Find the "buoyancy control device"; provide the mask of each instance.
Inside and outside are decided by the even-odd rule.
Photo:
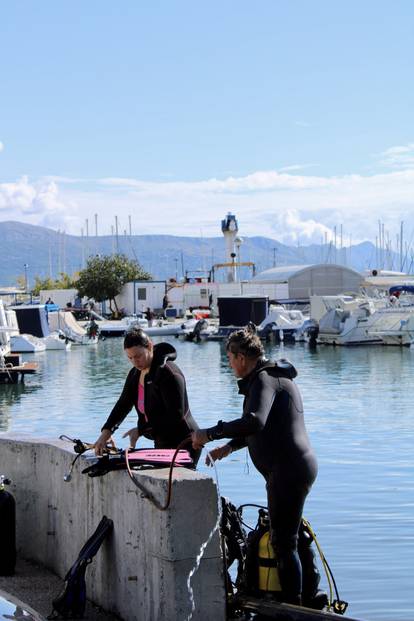
[[[16,517],[15,500],[12,494],[5,490],[5,485],[10,485],[11,481],[3,475],[0,475],[0,530],[2,541],[0,559],[0,576],[9,576],[14,575],[16,560]]]

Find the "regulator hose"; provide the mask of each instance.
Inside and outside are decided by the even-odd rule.
[[[183,440],[176,448],[169,467],[168,489],[165,503],[161,504],[145,486],[137,480],[137,479],[134,475],[129,462],[129,452],[134,449],[129,448],[125,450],[125,458],[127,471],[133,483],[154,506],[161,511],[165,511],[170,505],[172,497],[172,481],[173,471],[178,452],[191,442],[191,436]]]

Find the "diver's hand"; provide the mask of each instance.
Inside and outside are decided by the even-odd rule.
[[[222,446],[214,448],[207,454],[205,461],[206,465],[212,466],[216,460],[220,460],[228,456],[232,451],[232,447],[228,444]]]
[[[95,454],[95,455],[100,456],[104,454],[107,444],[112,441],[111,435],[112,435],[110,430],[106,429],[104,429],[94,444]]]
[[[129,437],[129,444],[130,448],[135,448],[137,442],[139,438],[139,434],[137,426],[129,430],[123,434],[123,438]]]
[[[209,442],[209,437],[208,439],[207,431],[202,429],[198,429],[198,430],[192,432],[191,434],[192,446],[194,450],[202,449],[205,444]]]

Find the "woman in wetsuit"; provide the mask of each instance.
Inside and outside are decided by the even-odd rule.
[[[193,448],[200,448],[207,442],[222,438],[232,438],[229,443],[211,450],[210,454],[213,461],[227,456],[233,451],[247,446],[254,465],[266,480],[269,514],[271,526],[271,541],[276,553],[284,602],[301,604],[302,572],[297,547],[299,529],[304,503],[317,474],[317,463],[305,427],[302,400],[298,389],[292,380],[297,374],[293,366],[286,361],[270,362],[264,358],[264,349],[259,337],[245,328],[231,334],[227,342],[227,354],[229,363],[238,379],[239,391],[244,397],[242,418],[227,422],[220,421],[212,428],[192,432]]]
[[[175,448],[198,427],[190,412],[184,375],[175,363],[176,353],[174,347],[167,343],[153,344],[149,337],[140,329],[134,328],[127,332],[124,339],[124,350],[133,366],[127,377],[122,393],[102,428],[101,433],[95,444],[95,454],[101,455],[114,432],[135,405],[138,415],[138,425],[125,433],[123,437],[129,437],[131,447],[135,447],[138,437],[144,436],[153,440],[155,448]],[[188,448],[195,462],[198,460],[200,451],[192,449],[190,444]]]

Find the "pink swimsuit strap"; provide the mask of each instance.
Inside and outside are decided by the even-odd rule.
[[[146,421],[148,420],[145,414],[145,400],[144,396],[145,394],[144,387],[140,382],[138,385],[138,400],[137,404],[138,408],[138,411],[144,415]]]

